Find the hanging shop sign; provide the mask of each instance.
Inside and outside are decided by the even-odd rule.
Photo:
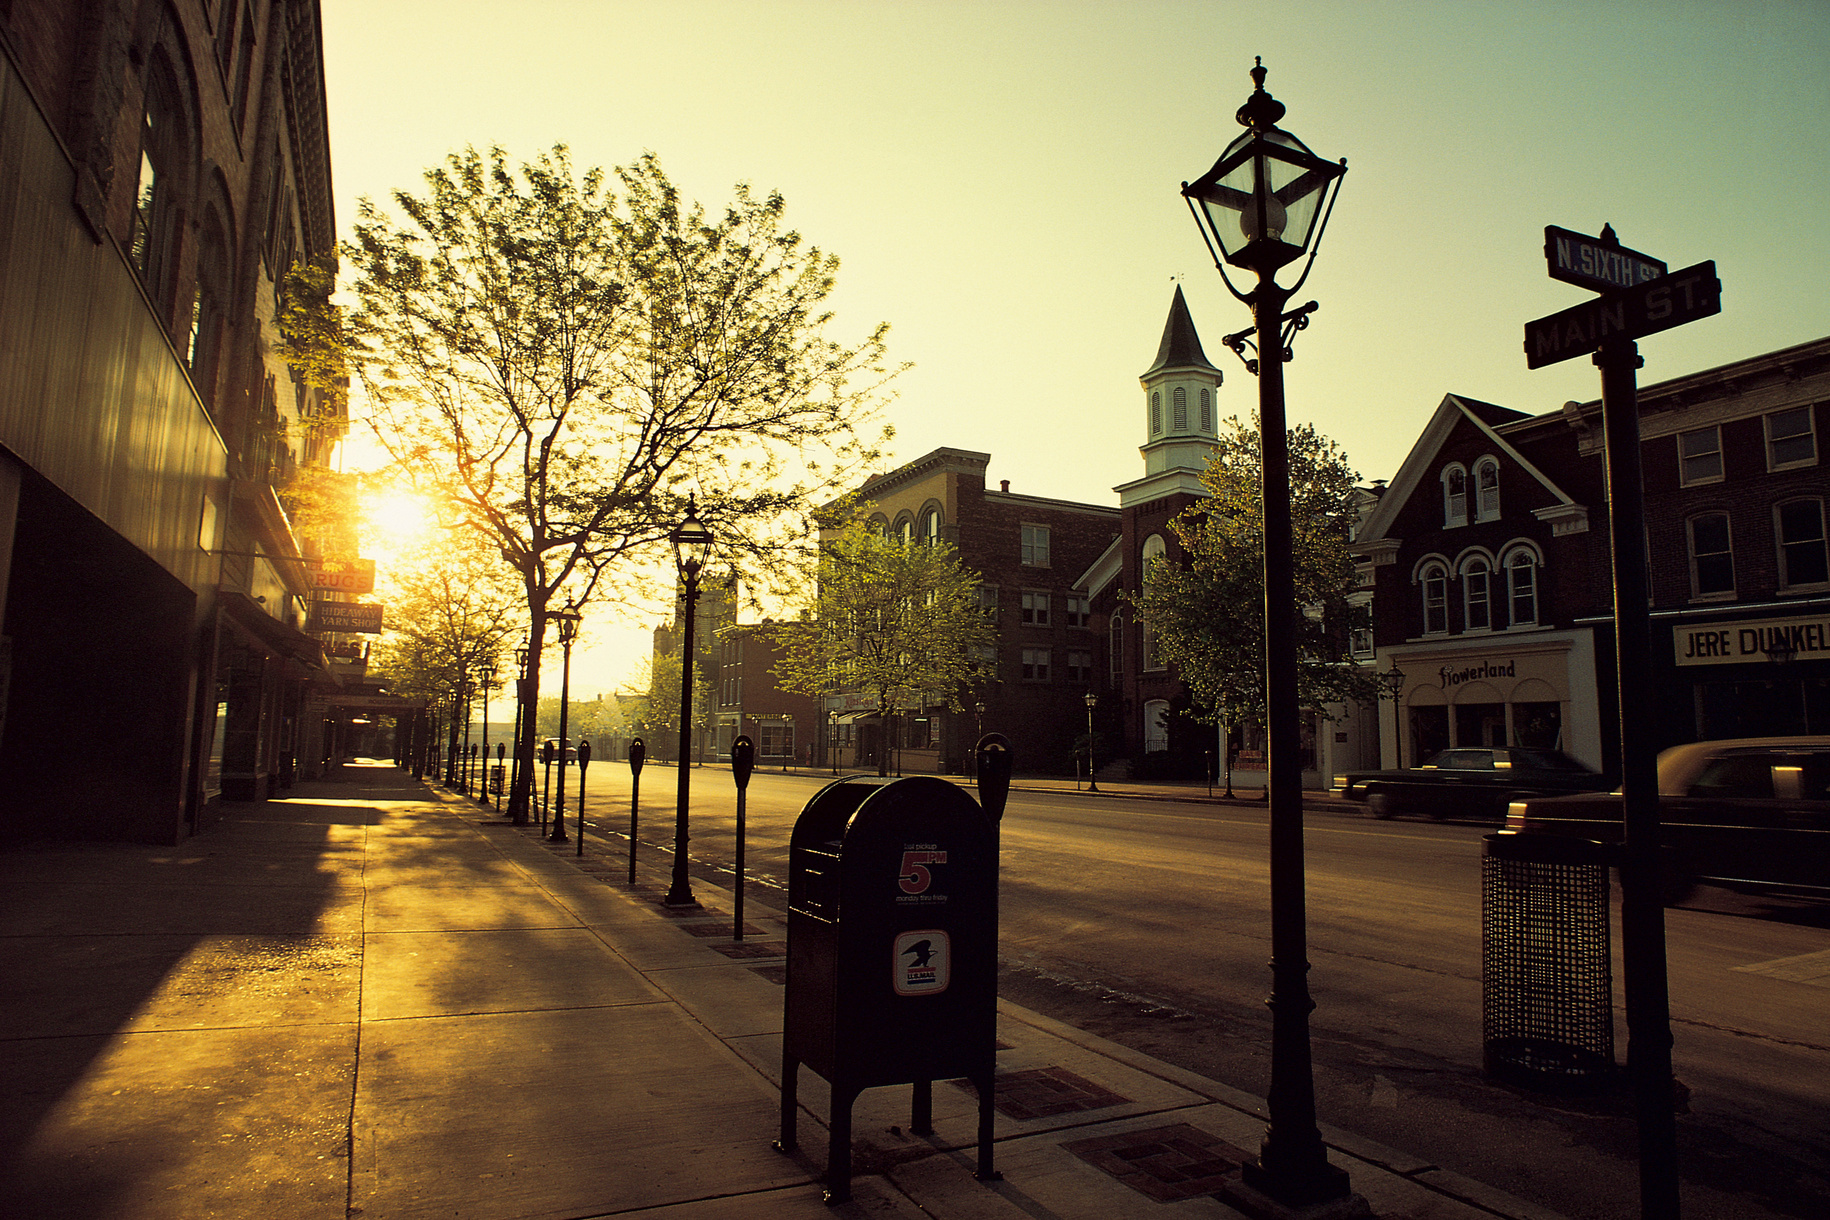
[[[378,633],[382,631],[384,606],[378,603],[374,604],[318,601],[313,603],[305,631],[309,633],[332,632],[361,633]]]

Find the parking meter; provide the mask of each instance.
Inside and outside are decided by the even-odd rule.
[[[746,809],[747,787],[754,767],[755,757],[755,745],[751,738],[745,735],[736,738],[731,745],[731,763],[733,776],[737,791],[735,841],[734,940],[743,940],[745,863]]]
[[[629,841],[628,881],[633,887],[636,880],[636,862],[638,846],[639,798],[640,775],[645,761],[645,741],[638,736],[629,743],[628,759],[632,774],[632,796]]]

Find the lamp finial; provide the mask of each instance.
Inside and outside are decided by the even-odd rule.
[[[1269,70],[1262,65],[1262,56],[1255,56],[1255,66],[1248,71],[1254,82],[1255,89],[1235,115],[1240,125],[1257,130],[1266,130],[1274,127],[1286,112],[1286,108],[1264,89],[1264,82]]]

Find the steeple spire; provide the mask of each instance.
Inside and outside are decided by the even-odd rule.
[[[1187,306],[1181,287],[1177,284],[1166,324],[1154,362],[1142,376],[1148,378],[1166,367],[1189,367],[1213,370],[1214,366],[1206,358]]]

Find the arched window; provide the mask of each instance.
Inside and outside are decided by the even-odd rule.
[[[169,327],[180,212],[189,165],[191,141],[175,78],[163,54],[155,53],[148,65],[140,133],[140,162],[128,244],[129,255],[149,295]]]
[[[1500,515],[1499,467],[1497,460],[1485,457],[1475,466],[1475,478],[1477,494],[1477,508],[1476,519],[1481,522],[1497,520]]]
[[[1159,391],[1153,391],[1151,395],[1150,414],[1150,431],[1153,436],[1161,434],[1162,430],[1162,419],[1161,396]]]
[[[895,537],[906,546],[914,545],[914,522],[912,518],[904,517],[895,524]]]
[[[1115,610],[1111,616],[1109,626],[1109,662],[1111,678],[1115,687],[1121,684],[1124,672],[1123,663],[1124,653],[1123,612]]]
[[[229,256],[222,223],[216,207],[207,210],[198,235],[197,275],[186,352],[193,384],[207,407],[214,409],[216,384],[227,323],[227,304],[230,279]]]
[[[1424,634],[1442,634],[1448,632],[1447,594],[1448,569],[1444,563],[1434,562],[1425,566],[1419,574],[1423,597]]]
[[[922,517],[919,535],[922,542],[931,547],[940,545],[940,529],[941,519],[939,511],[934,509],[929,509]]]
[[[1468,523],[1467,504],[1467,477],[1465,469],[1457,463],[1445,468],[1441,475],[1444,503],[1444,528],[1463,526]]]
[[[1153,533],[1143,543],[1140,556],[1140,579],[1144,590],[1147,595],[1153,583],[1151,574],[1154,563],[1166,557],[1166,543],[1161,535]],[[1164,668],[1164,664],[1157,654],[1155,634],[1148,619],[1142,620],[1142,639],[1141,668],[1146,671]]]
[[[1465,561],[1462,568],[1464,600],[1464,631],[1489,630],[1493,625],[1490,582],[1491,570],[1488,561],[1483,557],[1475,556]]]
[[[1200,392],[1199,406],[1200,414],[1200,427],[1203,432],[1213,432],[1211,392],[1208,388],[1202,388]]]
[[[1538,619],[1537,585],[1538,555],[1528,547],[1520,547],[1510,552],[1503,561],[1507,590],[1510,625],[1516,627],[1536,624]]]
[[[1188,427],[1187,392],[1185,387],[1177,386],[1173,392],[1172,430],[1177,433],[1186,432]]]

